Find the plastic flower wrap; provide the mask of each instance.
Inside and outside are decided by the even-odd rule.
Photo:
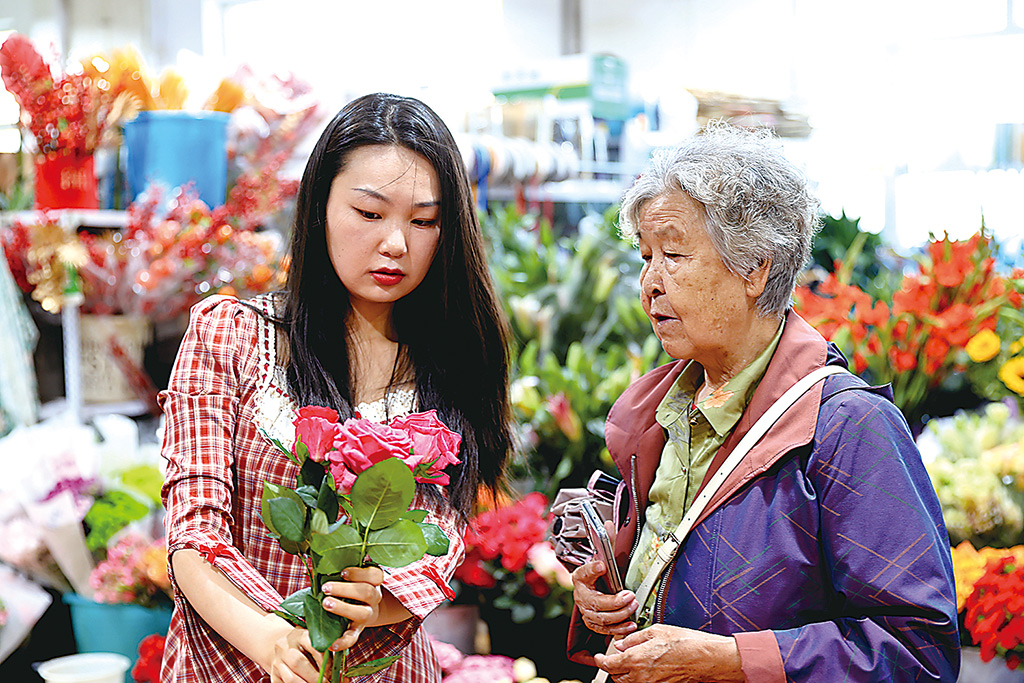
[[[540,492],[532,492],[517,502],[481,512],[472,519],[465,535],[466,557],[454,576],[465,585],[478,589],[481,599],[489,602],[496,608],[509,610],[513,621],[521,624],[537,618],[548,619],[571,612],[571,577],[555,556],[554,549],[546,538],[548,523],[548,499]]]
[[[297,411],[294,446],[290,449],[271,439],[299,469],[294,489],[265,482],[261,505],[262,521],[285,552],[300,556],[308,570],[310,586],[287,596],[276,613],[292,623],[308,629],[313,648],[325,653],[320,678],[330,671],[331,680],[338,681],[338,674],[349,677],[367,675],[391,665],[400,655],[387,656],[351,667],[347,666],[347,650],[339,654],[327,651],[330,645],[344,633],[346,620],[323,609],[323,584],[336,579],[347,567],[376,565],[390,567],[402,567],[429,555],[442,556],[449,551],[449,539],[438,525],[426,522],[427,510],[409,509],[414,498],[416,482],[448,484],[445,468],[456,463],[462,437],[444,427],[433,410],[397,418],[387,425],[353,417],[340,424],[335,410],[308,405]],[[452,591],[437,575],[431,577],[446,594]]]
[[[876,300],[848,281],[849,272],[830,273],[815,291],[805,285],[795,291],[796,310],[828,339],[837,343],[852,360],[855,372],[866,375],[874,383],[892,383],[897,405],[912,422],[918,417],[918,408],[926,395],[954,373],[964,369],[966,344],[983,330],[995,331],[1002,312],[1020,308],[1020,295],[1015,284],[1018,272],[1006,278],[995,270],[998,246],[983,229],[967,240],[955,241],[947,237],[931,241],[917,263],[917,271],[904,276],[901,285],[890,301]]]

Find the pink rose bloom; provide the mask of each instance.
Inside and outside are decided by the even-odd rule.
[[[435,409],[426,412],[416,413],[403,417],[397,418],[390,423],[393,428],[404,430],[412,439],[414,451],[411,466],[417,475],[417,481],[434,483],[445,485],[449,484],[449,476],[442,472],[447,466],[461,462],[457,456],[461,443],[461,435],[449,430],[438,418]]]
[[[375,464],[391,457],[397,457],[407,464],[413,445],[412,439],[403,431],[362,418],[350,418],[340,425],[333,444],[334,450],[328,453],[327,457],[330,463],[330,467],[339,491],[346,493],[350,491],[358,474]]]
[[[337,421],[339,416],[333,409],[314,406],[304,406],[297,411],[297,417],[293,422],[296,432],[296,443],[293,449],[293,453],[296,449],[300,440],[308,449],[310,458],[316,462],[323,462],[327,459],[327,455],[334,447],[334,443],[341,428]]]

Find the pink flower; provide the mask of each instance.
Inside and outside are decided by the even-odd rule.
[[[339,416],[336,412],[328,408],[312,406],[307,406],[297,410],[297,416],[293,423],[296,430],[296,443],[293,449],[297,449],[299,441],[308,449],[310,458],[316,462],[323,462],[327,459],[327,455],[334,447],[335,441],[338,437],[341,427],[337,422]]]
[[[461,443],[461,435],[451,431],[438,419],[435,409],[425,412],[412,414],[392,420],[390,427],[404,431],[411,437],[413,444],[413,456],[405,460],[412,465],[417,481],[434,483],[445,485],[449,484],[449,476],[442,471],[447,467],[461,462],[457,456]]]
[[[409,435],[403,431],[362,418],[350,418],[340,425],[333,444],[334,450],[327,454],[331,471],[339,491],[343,493],[349,492],[358,474],[375,464],[391,457],[397,457],[407,464],[413,447],[413,442]]]

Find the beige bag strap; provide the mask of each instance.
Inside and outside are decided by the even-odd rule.
[[[712,498],[724,482],[751,449],[769,429],[793,404],[815,384],[828,376],[848,371],[840,366],[828,365],[813,371],[799,380],[768,408],[743,437],[694,501],[677,528],[661,546],[651,567],[636,591],[636,599],[642,609],[664,570],[674,557],[680,546]],[[606,683],[608,676],[606,672],[600,669],[593,683]],[[610,644],[609,649],[610,654],[615,645]]]

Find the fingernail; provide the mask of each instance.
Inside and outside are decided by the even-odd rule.
[[[323,605],[324,609],[328,609],[328,610],[334,607],[334,600],[328,598],[323,601]]]
[[[330,595],[331,593],[331,585],[332,584],[328,583],[323,585],[322,589],[324,594],[326,595]]]

